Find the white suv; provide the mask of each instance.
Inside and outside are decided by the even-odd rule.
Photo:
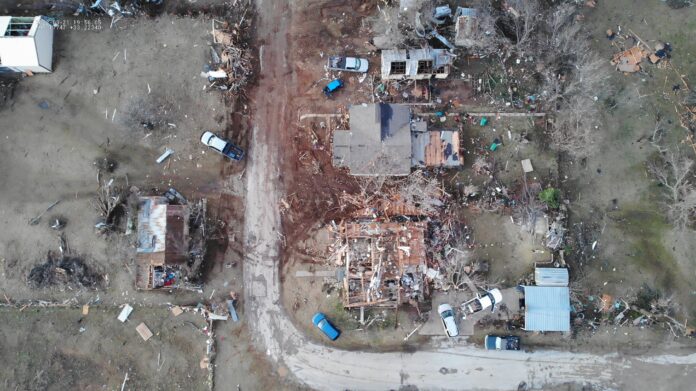
[[[446,334],[450,337],[454,337],[458,336],[458,328],[455,321],[454,312],[450,304],[442,304],[438,306],[438,312],[441,318]]]

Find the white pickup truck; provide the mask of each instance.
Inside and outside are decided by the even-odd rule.
[[[502,294],[499,289],[491,289],[490,291],[486,292],[486,294],[480,297],[477,297],[461,304],[461,307],[463,315],[463,319],[466,319],[466,316],[483,310],[489,308],[494,312],[496,304],[500,304],[502,301]]]
[[[328,60],[328,69],[331,70],[339,71],[358,72],[363,73],[367,72],[369,65],[367,60],[362,58],[349,57],[335,56],[331,56]]]

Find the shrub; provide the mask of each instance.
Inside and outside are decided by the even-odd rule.
[[[547,188],[539,193],[539,199],[542,201],[550,208],[557,209],[560,205],[560,190],[553,188]]]

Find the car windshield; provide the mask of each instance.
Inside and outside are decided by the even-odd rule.
[[[447,310],[443,312],[442,312],[441,316],[444,318],[451,317],[455,316],[454,315],[452,310]]]

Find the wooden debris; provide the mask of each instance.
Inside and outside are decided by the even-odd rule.
[[[521,161],[521,164],[524,172],[527,173],[533,172],[533,167],[530,159],[525,159]]]
[[[171,308],[171,311],[172,313],[175,317],[178,316],[183,313],[183,311],[180,306],[175,306]]]
[[[611,63],[616,66],[619,71],[630,73],[637,72],[641,69],[639,63],[651,54],[647,51],[639,46],[635,46],[623,52],[616,53],[613,57]]]
[[[153,334],[150,329],[146,326],[144,322],[141,322],[136,328],[136,330],[142,338],[145,342],[146,341],[153,336]]]
[[[86,304],[82,306],[82,315],[88,315],[89,311],[89,305]]]

